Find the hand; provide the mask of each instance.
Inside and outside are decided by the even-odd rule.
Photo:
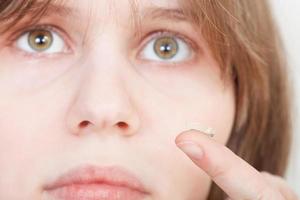
[[[182,133],[177,137],[175,142],[180,149],[189,156],[190,159],[199,167],[204,170],[219,187],[228,195],[230,199],[235,200],[247,199],[250,200],[296,200],[298,199],[295,193],[291,190],[283,179],[265,172],[259,172],[245,161],[236,155],[228,148],[218,143],[206,135],[201,133],[200,131],[192,130]]]

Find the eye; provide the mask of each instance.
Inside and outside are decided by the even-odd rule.
[[[189,44],[182,39],[176,36],[165,35],[161,35],[157,37],[155,37],[146,44],[140,53],[141,58],[147,60],[157,61],[164,62],[181,62],[190,58],[192,54],[192,50]]]
[[[61,36],[54,31],[49,30],[45,29],[35,29],[25,33],[18,38],[16,44],[18,48],[26,52],[33,53],[45,53],[49,54],[54,53],[59,53],[64,51],[65,47],[65,43]]]

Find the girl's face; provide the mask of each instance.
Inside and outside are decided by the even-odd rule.
[[[33,26],[27,25],[32,22],[30,13],[18,24],[0,36],[0,158],[0,199],[20,200],[27,199],[47,199],[46,185],[71,169],[89,166],[120,166],[130,171],[142,182],[148,192],[143,199],[160,200],[195,200],[206,199],[210,185],[210,180],[175,144],[175,137],[186,129],[186,123],[198,122],[205,127],[212,127],[216,133],[215,140],[225,144],[229,136],[233,124],[235,111],[233,85],[224,85],[219,67],[213,59],[206,44],[194,27],[182,14],[175,0],[139,0],[136,5],[129,1],[94,0],[84,1],[74,0],[50,5],[47,13]],[[138,15],[140,19],[132,20]]]

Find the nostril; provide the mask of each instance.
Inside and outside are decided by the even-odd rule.
[[[128,129],[128,124],[124,122],[118,122],[117,125],[119,128],[124,129]],[[88,126],[90,122],[86,120],[84,121],[82,121],[79,125],[80,128],[84,128]]]
[[[80,128],[82,128],[86,127],[89,123],[88,121],[82,121],[79,125]]]
[[[118,124],[117,124],[119,127],[123,129],[127,129],[128,128],[128,124],[124,122],[118,122]]]

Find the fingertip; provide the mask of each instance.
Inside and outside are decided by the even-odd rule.
[[[195,129],[187,129],[189,130],[185,130],[181,132],[181,133],[176,136],[175,141],[176,144],[187,141],[188,139],[188,141],[192,139],[194,134],[199,134],[199,131]]]
[[[199,136],[199,135],[203,135],[203,136],[211,138],[214,137],[214,134],[210,132],[208,133],[205,132],[197,129],[188,129],[190,130],[186,130],[182,132],[176,137],[175,142],[176,144],[181,142],[188,141],[192,141],[200,137]]]
[[[179,142],[181,143],[177,143],[177,146],[186,154],[193,160],[201,160],[204,154],[204,152],[202,148],[197,144],[193,142]]]

